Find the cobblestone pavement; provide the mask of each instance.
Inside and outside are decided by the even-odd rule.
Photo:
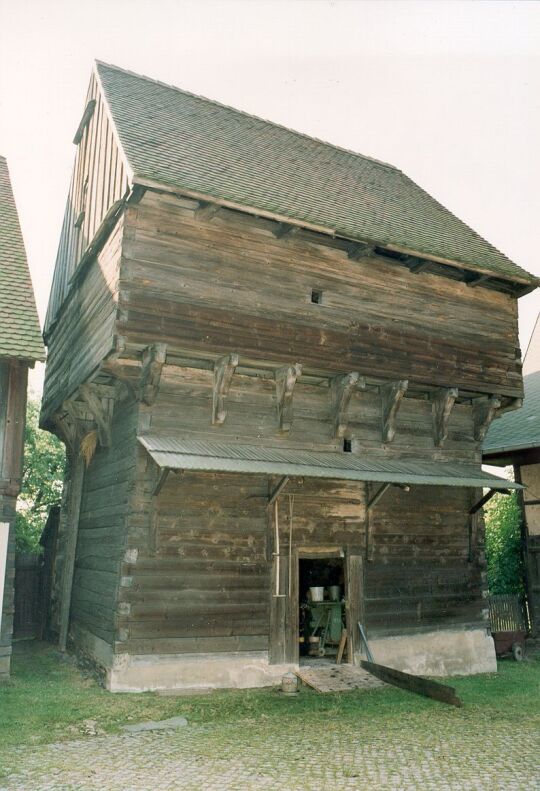
[[[208,726],[189,726],[176,731],[101,736],[11,752],[11,768],[5,765],[0,780],[0,791],[27,789],[34,791],[155,791],[159,789],[250,791],[302,791],[366,789],[411,789],[453,791],[511,789],[515,791],[540,789],[540,738],[533,730],[515,731],[503,723],[486,723],[472,732],[466,721],[451,721],[451,728],[426,733],[423,737],[408,734],[406,720],[381,733],[357,728],[353,720],[336,721],[329,718],[325,725],[319,720],[298,731],[298,724],[284,726],[278,722],[264,719]]]

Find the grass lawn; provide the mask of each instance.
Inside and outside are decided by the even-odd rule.
[[[402,731],[404,727],[418,738],[428,737],[438,729],[455,732],[486,730],[495,722],[513,731],[524,728],[540,731],[540,658],[532,658],[520,664],[508,659],[499,662],[499,673],[450,680],[463,700],[463,708],[458,709],[390,687],[368,691],[321,695],[305,687],[296,698],[287,698],[270,689],[256,690],[221,691],[199,696],[163,697],[154,693],[134,694],[112,694],[100,688],[94,679],[83,674],[70,658],[62,657],[53,647],[39,643],[26,642],[15,645],[12,679],[0,686],[0,751],[10,751],[12,747],[38,745],[116,731],[121,724],[184,715],[191,724],[247,724],[254,720],[279,727],[301,728],[308,718],[311,723],[319,721],[323,729],[333,722],[350,720],[358,731]]]

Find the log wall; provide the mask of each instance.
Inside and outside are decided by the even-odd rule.
[[[112,439],[110,448],[98,448],[84,474],[71,602],[71,627],[83,629],[112,645],[117,625],[117,604],[121,565],[125,547],[129,501],[135,485],[136,431],[137,406],[135,402],[125,401],[117,404],[111,425]],[[69,498],[69,475],[65,487],[59,531],[53,588],[52,629],[59,630],[60,601],[67,533],[73,526],[66,523],[66,502]]]
[[[170,474],[162,489],[154,495],[160,471],[141,446],[137,452],[137,482],[129,503],[128,534],[119,592],[119,627],[115,650],[120,653],[172,653],[260,649],[268,647],[275,539],[273,513],[267,513],[266,502],[278,480],[254,475],[199,473]],[[391,489],[366,517],[366,502],[377,486],[352,482],[294,478],[279,501],[278,513],[285,582],[289,547],[289,495],[293,496],[293,550],[330,548],[365,557],[364,612],[371,635],[484,624],[480,534],[475,527],[473,548],[471,518],[468,514],[474,492],[459,488],[415,487],[409,492]],[[297,383],[293,426],[289,438],[277,434],[274,381],[235,373],[226,403],[228,415],[223,426],[211,427],[212,371],[167,365],[163,369],[158,398],[153,406],[140,405],[138,429],[185,437],[339,451],[342,441],[333,438],[328,387]],[[430,403],[416,398],[406,399],[401,409],[396,438],[391,447],[382,447],[380,433],[380,403],[375,393],[359,393],[350,408],[355,451],[404,457],[412,453],[427,459],[451,458],[471,462],[477,458],[470,406],[458,405],[452,419],[447,449],[434,448]]]
[[[300,232],[278,239],[272,234],[276,224],[223,209],[210,221],[197,219],[196,202],[148,191],[138,206],[128,208],[121,280],[121,304],[124,310],[118,329],[128,342],[146,345],[151,338],[177,348],[217,354],[235,351],[245,358],[288,362],[297,361],[318,370],[341,371],[358,370],[363,374],[491,393],[514,396],[522,393],[520,354],[517,341],[517,303],[515,297],[430,274],[415,274],[382,257],[351,260],[337,242],[321,245],[312,234]],[[322,294],[320,305],[311,302],[314,289]]]
[[[117,313],[119,268],[120,264],[123,224],[121,219],[97,258],[91,263],[84,279],[67,296],[63,305],[61,320],[54,325],[48,338],[48,353],[41,413],[41,423],[50,427],[55,410],[59,409],[63,401],[72,396],[75,391],[99,365],[113,346]]]

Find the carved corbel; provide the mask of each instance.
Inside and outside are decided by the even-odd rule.
[[[408,387],[408,380],[402,380],[384,385],[380,387],[381,397],[382,431],[382,440],[386,443],[392,442],[395,435],[396,427],[396,419],[401,401]]]
[[[233,353],[220,358],[214,363],[213,392],[212,419],[212,425],[222,425],[226,418],[227,412],[224,405],[231,383],[232,377],[239,362],[239,354]]]
[[[79,391],[80,397],[85,403],[92,415],[97,426],[98,438],[99,442],[102,447],[110,447],[111,440],[110,417],[106,408],[104,408],[102,400],[96,391],[96,387],[88,383],[80,386]]]
[[[474,400],[473,405],[474,437],[478,442],[482,442],[486,436],[490,425],[502,403],[500,395],[493,395],[491,396],[479,398]]]
[[[450,415],[458,395],[458,388],[441,388],[431,394],[434,438],[434,443],[436,447],[442,447],[447,437]]]
[[[83,432],[81,422],[80,409],[72,399],[67,399],[62,404],[61,408],[54,417],[54,421],[59,434],[66,447],[66,451],[68,456],[73,459],[78,453]]]
[[[140,387],[140,399],[146,404],[150,406],[154,403],[158,392],[162,368],[166,361],[167,346],[163,343],[157,343],[148,347],[143,351]]]
[[[283,367],[275,371],[276,392],[279,430],[284,433],[289,432],[292,426],[293,416],[293,392],[297,379],[302,374],[302,365],[298,363],[292,365]]]
[[[365,379],[360,377],[359,373],[352,372],[341,376],[334,377],[331,381],[331,394],[333,421],[333,436],[340,438],[344,436],[346,432],[348,424],[348,408],[353,392],[357,389],[365,389]]]

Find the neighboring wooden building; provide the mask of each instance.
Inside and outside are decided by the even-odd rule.
[[[491,427],[483,446],[484,462],[490,465],[513,466],[515,480],[526,485],[526,492],[519,495],[522,517],[522,546],[527,596],[533,636],[540,632],[540,320],[539,316],[523,362],[524,386],[524,399],[523,408],[517,412],[506,415]]]
[[[21,486],[28,369],[38,360],[44,360],[44,351],[29,271],[20,227],[10,181],[6,159],[0,156],[0,590],[3,594],[0,628],[0,678],[9,674],[13,623],[15,550],[14,524],[16,501]],[[8,540],[4,579],[3,539],[7,534]]]
[[[52,619],[62,647],[69,639],[103,669],[111,690],[203,685],[244,686],[270,683],[299,661],[299,604],[309,580],[337,581],[344,587],[351,662],[360,654],[357,621],[365,624],[376,660],[399,668],[436,674],[477,672],[496,668],[486,609],[482,521],[478,504],[484,487],[506,489],[514,485],[481,472],[481,444],[492,418],[519,405],[523,390],[517,334],[517,297],[533,289],[537,281],[469,229],[395,168],[104,63],[96,63],[76,141],[77,151],[45,329],[49,350],[41,424],[64,439],[70,460],[58,533]]]

